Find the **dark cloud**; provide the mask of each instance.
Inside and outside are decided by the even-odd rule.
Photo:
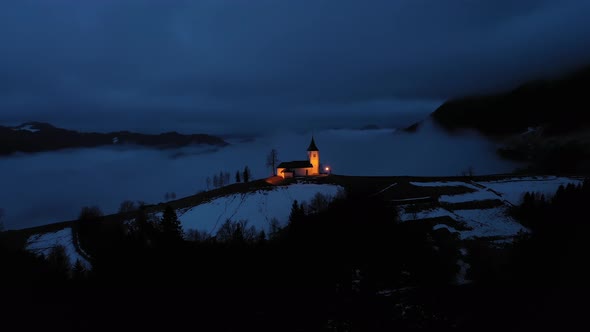
[[[550,1],[546,0],[354,1],[189,0],[161,1],[66,1],[11,0],[0,4],[0,111],[0,122],[34,119],[101,128],[130,127],[155,130],[173,126],[212,128],[222,131],[248,128],[264,128],[300,114],[315,115],[326,125],[339,126],[356,122],[382,121],[391,115],[430,111],[445,99],[465,94],[480,93],[509,88],[525,80],[555,74],[590,62],[590,2],[583,0]],[[304,127],[310,123],[294,120],[287,125]]]

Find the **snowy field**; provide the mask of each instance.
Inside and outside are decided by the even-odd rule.
[[[68,257],[72,268],[78,259],[84,265],[86,269],[90,269],[91,266],[89,262],[77,252],[73,243],[72,233],[72,229],[68,227],[56,232],[52,233],[37,234],[32,236],[27,240],[26,249],[27,250],[36,254],[41,255],[48,256],[53,248],[59,245],[63,246]]]
[[[253,178],[263,178],[270,175],[270,170],[265,166],[266,156],[271,148],[276,148],[282,161],[305,159],[311,133],[283,131],[279,133],[267,133],[250,141],[230,140],[231,145],[223,148],[197,147],[169,150],[134,148],[109,148],[81,149],[33,154],[25,154],[0,158],[0,174],[6,175],[0,179],[0,207],[5,211],[4,226],[8,229],[17,229],[76,219],[82,206],[98,205],[106,214],[115,213],[123,200],[142,200],[151,205],[164,201],[166,193],[174,192],[178,198],[192,195],[206,188],[206,178],[223,170],[232,174],[248,165],[252,171]],[[520,165],[500,159],[495,153],[496,145],[475,133],[449,135],[427,122],[417,133],[408,133],[391,129],[369,130],[337,129],[315,130],[315,138],[320,150],[322,163],[330,166],[335,174],[377,176],[393,175],[448,176],[459,175],[470,166],[479,174],[509,173]]]
[[[484,182],[480,182],[480,184],[501,194],[502,198],[516,205],[522,203],[522,198],[525,192],[531,192],[540,193],[548,197],[552,197],[558,189],[560,185],[566,186],[570,183],[577,185],[582,183],[582,180],[563,177],[529,177],[527,178],[523,178],[507,179],[499,181]]]
[[[300,203],[309,201],[318,193],[334,198],[342,187],[334,185],[302,184],[294,184],[289,186],[281,186],[268,190],[263,190],[242,194],[236,194],[217,198],[209,202],[194,207],[184,212],[179,210],[178,214],[184,230],[194,229],[214,235],[222,224],[228,219],[235,221],[248,221],[248,226],[255,226],[257,230],[269,231],[269,223],[274,217],[278,220],[280,225],[284,226],[287,222],[294,199]]]
[[[554,177],[547,177],[508,178],[500,181],[472,182],[412,182],[411,185],[426,187],[463,186],[476,190],[475,192],[456,195],[443,195],[439,197],[439,203],[457,203],[474,202],[488,200],[503,200],[504,205],[492,208],[476,209],[452,209],[448,207],[437,207],[415,211],[408,205],[398,207],[400,222],[448,216],[470,229],[465,231],[458,231],[446,225],[435,225],[434,229],[445,228],[452,232],[458,232],[461,239],[466,239],[482,237],[500,237],[508,240],[521,232],[529,231],[508,215],[508,208],[513,205],[519,205],[525,192],[538,192],[543,194],[548,198],[555,194],[560,185],[566,186],[569,182],[575,185],[582,183],[578,178]]]

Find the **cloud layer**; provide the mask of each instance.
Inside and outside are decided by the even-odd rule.
[[[195,128],[220,132],[283,126],[309,129],[310,123],[299,115],[304,114],[319,119],[313,126],[347,126],[359,121],[382,123],[394,115],[432,111],[441,101],[456,96],[507,89],[525,80],[554,74],[590,62],[590,2],[582,0],[551,1],[547,0],[458,0],[444,1],[409,0],[385,1],[321,0],[274,1],[268,0],[134,1],[10,0],[0,4],[0,40],[3,50],[0,59],[0,123],[33,119],[94,128],[159,130],[170,127],[191,131]]]

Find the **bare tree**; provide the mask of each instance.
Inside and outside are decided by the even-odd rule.
[[[206,179],[206,184],[207,190],[211,190],[210,189],[212,182],[211,178],[209,175]]]
[[[251,242],[255,240],[258,233],[254,226],[248,226],[248,220],[240,220],[235,222],[229,219],[227,219],[221,226],[215,236],[217,241],[222,242],[232,242],[236,243]]]
[[[138,209],[138,206],[136,206],[135,202],[130,200],[124,200],[120,205],[119,209],[119,213],[128,213],[134,211]]]
[[[278,154],[277,150],[273,148],[269,153],[267,156],[266,165],[266,166],[271,168],[273,176],[274,175],[276,175],[276,165],[279,163]]]
[[[103,213],[99,207],[97,206],[86,206],[82,208],[78,219],[81,221],[94,221],[98,220],[103,217]]]
[[[316,213],[320,212],[324,210],[328,207],[330,202],[332,199],[329,195],[325,195],[320,192],[319,192],[314,195],[309,204],[309,208],[312,213]]]

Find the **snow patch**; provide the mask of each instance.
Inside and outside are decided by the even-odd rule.
[[[408,211],[409,206],[399,206],[398,209],[399,220],[402,222],[414,220],[433,218],[448,216],[455,219],[455,215],[451,211],[438,207],[424,210],[416,211]]]
[[[517,222],[507,214],[507,207],[504,206],[500,207],[485,209],[461,210],[455,210],[454,214],[458,217],[457,221],[463,222],[468,227],[472,230],[459,232],[461,239],[465,239],[479,237],[486,237],[499,236],[510,237],[515,236],[520,232],[528,232],[528,229]]]
[[[59,245],[64,246],[66,254],[69,258],[72,268],[78,259],[86,269],[90,269],[91,265],[87,260],[78,253],[73,243],[73,236],[71,227],[67,227],[59,231],[51,233],[37,234],[30,236],[25,247],[28,251],[32,252],[38,255],[48,256],[53,248]]]
[[[404,199],[395,199],[389,200],[392,202],[401,202],[406,201],[423,200],[429,199],[432,197],[428,196],[423,197],[408,198]]]
[[[335,185],[303,184],[292,184],[294,185],[276,187],[272,190],[258,190],[254,192],[230,195],[214,199],[210,202],[201,204],[185,211],[177,211],[184,230],[194,229],[207,232],[214,235],[222,224],[228,219],[234,221],[247,220],[249,226],[255,226],[257,230],[269,230],[270,221],[275,217],[282,226],[287,224],[293,201],[296,200],[300,203],[305,201],[309,202],[318,192],[334,198],[342,187]]]
[[[496,194],[491,191],[478,189],[478,191],[470,193],[455,195],[443,195],[439,197],[439,202],[446,203],[461,203],[473,201],[491,200],[498,199],[502,199],[502,197]]]
[[[23,131],[27,131],[35,133],[35,132],[39,132],[40,130],[33,127],[33,126],[29,124],[17,128],[17,130]]]
[[[412,185],[420,187],[434,187],[457,186],[461,186],[469,188],[476,190],[480,189],[471,184],[465,183],[467,182],[457,181],[441,181],[439,182],[410,182]]]
[[[448,226],[444,224],[438,224],[433,227],[433,230],[444,229],[446,229],[449,230],[451,233],[460,232],[452,227]]]

